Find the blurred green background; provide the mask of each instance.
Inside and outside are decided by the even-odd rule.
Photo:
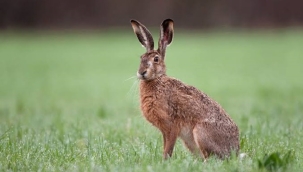
[[[201,17],[206,1],[196,2],[191,0],[182,8],[179,2],[162,4],[160,12],[154,13],[159,6],[152,4],[145,16],[140,12],[147,8],[143,1],[135,8],[130,1],[124,8],[108,1],[80,1],[76,3],[64,1],[53,9],[44,1],[18,1],[14,2],[2,1],[6,8],[0,18],[0,105],[0,171],[216,171],[260,171],[269,170],[298,171],[302,170],[303,116],[303,67],[303,35],[299,14],[294,17],[293,12],[283,12],[287,17],[277,20],[272,16],[279,16],[283,3],[276,4],[272,9],[278,9],[266,13],[265,7],[253,12],[249,10],[244,11],[237,7],[218,1],[208,4],[209,10]],[[206,163],[192,156],[178,141],[173,157],[168,161],[162,161],[162,135],[142,117],[139,107],[138,81],[135,76],[139,65],[139,57],[144,51],[134,34],[129,23],[130,18],[140,19],[152,32],[158,40],[160,22],[167,17],[173,18],[175,22],[175,36],[172,44],[167,50],[166,62],[168,75],[179,79],[198,88],[220,103],[239,126],[241,135],[241,151],[248,155],[243,161],[234,156],[230,161],[222,161],[212,158]],[[244,5],[248,9],[258,9],[260,5]],[[93,13],[92,6],[98,13],[88,20]],[[277,158],[268,158],[267,155],[277,155]],[[233,15],[242,14],[241,20]],[[254,20],[248,20],[250,16],[254,16]],[[233,8],[236,13],[229,13]],[[207,22],[211,17],[214,22]],[[223,11],[215,11],[224,7]],[[290,157],[285,156],[290,152]]]

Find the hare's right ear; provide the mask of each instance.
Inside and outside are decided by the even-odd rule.
[[[174,32],[173,27],[173,23],[174,23],[172,19],[167,19],[163,21],[160,28],[160,36],[158,46],[158,50],[163,57],[165,56],[166,47],[170,45],[172,41]]]
[[[131,24],[135,34],[136,34],[138,39],[142,45],[143,46],[145,47],[147,51],[153,50],[154,48],[154,41],[152,36],[148,29],[142,24],[139,22],[135,20],[131,20]]]

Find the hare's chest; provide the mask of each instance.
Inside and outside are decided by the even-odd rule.
[[[156,126],[158,126],[164,123],[166,122],[164,121],[170,121],[170,117],[167,112],[168,107],[167,107],[166,103],[158,99],[154,96],[145,96],[147,97],[141,96],[141,109],[144,116],[149,122]]]

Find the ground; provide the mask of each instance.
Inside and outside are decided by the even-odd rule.
[[[303,131],[303,81],[302,77],[303,71],[303,32],[297,30],[213,32],[196,32],[176,31],[173,43],[167,50],[166,64],[168,74],[200,89],[221,104],[239,126],[240,132],[241,151],[248,155],[241,160],[235,156],[228,160],[222,161],[212,157],[205,163],[191,155],[178,140],[172,159],[162,161],[162,137],[159,131],[148,123],[140,113],[138,102],[138,81],[135,77],[139,64],[139,57],[144,51],[131,30],[106,31],[98,33],[53,33],[49,32],[11,33],[0,33],[0,171],[263,171],[267,170],[300,171],[303,167]]]

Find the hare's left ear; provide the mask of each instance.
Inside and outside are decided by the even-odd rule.
[[[166,47],[170,45],[172,41],[174,32],[173,27],[173,20],[171,19],[167,19],[163,21],[160,28],[160,36],[158,44],[158,50],[159,52],[164,58],[165,54]]]
[[[142,24],[139,22],[135,20],[131,20],[131,24],[134,31],[140,43],[146,48],[147,52],[154,49],[154,41],[152,36],[148,29]]]

